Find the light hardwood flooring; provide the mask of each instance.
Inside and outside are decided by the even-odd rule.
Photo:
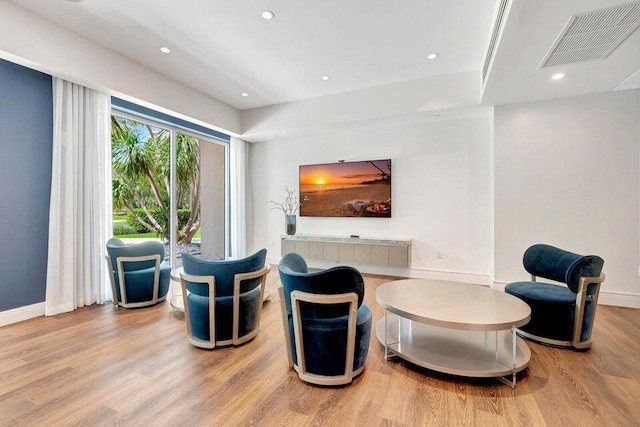
[[[193,347],[186,341],[184,321],[176,317],[167,303],[144,309],[117,309],[110,305],[85,307],[72,313],[46,318],[38,318],[0,328],[0,426],[116,425],[155,426],[243,425],[294,426],[300,425],[359,426],[635,426],[640,425],[640,310],[599,306],[592,349],[585,352],[557,349],[529,343],[532,355],[528,369],[519,375],[515,391],[494,379],[464,379],[431,372],[400,361],[384,361],[383,350],[373,333],[365,372],[349,386],[337,388],[316,387],[303,383],[287,365],[277,294],[273,292],[265,304],[257,338],[242,346],[222,348],[209,351]],[[384,312],[375,302],[375,289],[390,278],[366,276],[366,301],[377,321]],[[272,269],[268,282],[272,289],[277,281],[277,268]]]

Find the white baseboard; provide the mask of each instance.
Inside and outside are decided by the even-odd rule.
[[[7,310],[0,312],[0,327],[41,316],[44,316],[45,312],[45,302],[34,304],[13,309]]]
[[[636,308],[640,308],[640,294],[636,293],[623,292],[606,290],[601,288],[598,300],[598,304],[623,307]],[[494,281],[492,287],[495,289],[503,291],[508,282],[500,281]]]
[[[634,293],[623,292],[603,290],[601,289],[598,301],[599,304],[616,306],[634,308],[640,308],[640,294]]]
[[[497,290],[504,291],[505,287],[509,282],[499,281],[493,281],[493,283],[491,285],[492,288]]]

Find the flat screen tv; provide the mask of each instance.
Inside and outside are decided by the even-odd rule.
[[[312,217],[375,217],[390,218],[392,210],[391,195],[391,159],[382,160],[360,161],[310,165],[300,165],[299,173],[300,215]]]

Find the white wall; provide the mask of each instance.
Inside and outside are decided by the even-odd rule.
[[[640,307],[640,280],[639,276],[640,244],[639,212],[640,196],[639,150],[640,142],[640,91],[635,90],[495,107],[495,279],[498,285],[529,277],[522,267],[522,253],[533,243],[547,243],[578,253],[599,255],[605,260],[604,271],[607,277],[602,287],[601,301],[605,303]]]
[[[240,111],[222,102],[167,77],[124,56],[86,39],[75,33],[7,1],[0,1],[0,14],[2,25],[0,25],[0,57],[37,70],[125,98],[162,111],[174,114],[202,125],[241,134]]]
[[[277,263],[280,256],[280,236],[285,233],[283,213],[267,209],[267,200],[279,198],[286,187],[298,189],[298,167],[302,164],[335,162],[342,159],[347,161],[392,158],[392,181],[393,217],[389,219],[373,218],[324,218],[298,217],[298,234],[359,235],[363,237],[395,237],[412,239],[412,258],[410,274],[415,277],[447,276],[447,272],[453,272],[453,278],[489,284],[490,266],[489,169],[489,134],[490,118],[486,115],[463,119],[366,130],[341,130],[314,136],[250,144],[250,164],[253,192],[253,241],[248,243],[251,249],[268,248],[270,262]],[[435,256],[439,249],[444,256],[440,259]]]

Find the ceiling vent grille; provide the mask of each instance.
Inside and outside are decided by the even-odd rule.
[[[498,41],[506,15],[507,8],[511,0],[501,0],[498,7],[491,35],[489,40],[482,70],[482,82],[484,84],[490,68]]]
[[[603,10],[575,15],[571,16],[564,28],[541,63],[539,68],[604,59],[624,41],[640,24],[640,1]]]

